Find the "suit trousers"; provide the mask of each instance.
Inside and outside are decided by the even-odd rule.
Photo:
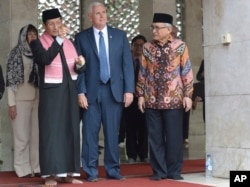
[[[103,125],[104,143],[104,165],[107,177],[114,177],[120,174],[119,157],[118,136],[120,123],[122,112],[123,104],[115,101],[111,91],[110,83],[106,84],[100,84],[98,91],[97,89],[98,94],[96,102],[88,104],[88,109],[83,111],[83,126],[82,131],[83,135],[82,150],[82,163],[83,169],[87,176],[88,180],[94,179],[98,177],[98,166],[99,148],[98,150],[99,132],[101,127],[101,123]]]
[[[124,142],[126,135],[126,123],[124,114],[123,112],[121,119],[120,125],[118,138],[118,142],[119,144],[123,142]]]
[[[139,111],[137,103],[138,103],[138,99],[135,97],[133,102],[132,103],[129,107],[124,109],[125,122],[126,130],[126,150],[128,158],[132,158],[136,160],[138,156],[141,161],[144,159],[148,158],[148,138],[146,122],[144,113],[141,113],[141,111]]]
[[[183,142],[186,138],[187,140],[189,136],[189,127],[190,113],[190,109],[187,113],[184,108],[183,111]]]
[[[145,112],[148,130],[149,141],[150,151],[150,163],[153,170],[153,175],[163,178],[172,178],[180,175],[183,163],[183,109],[146,109]]]
[[[16,101],[16,108],[17,114],[16,118],[12,121],[14,150],[14,167],[16,174],[20,177],[30,174],[36,173],[40,173],[39,158],[39,141],[38,118],[38,96],[36,99],[28,101]]]

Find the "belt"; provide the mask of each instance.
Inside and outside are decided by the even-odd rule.
[[[103,83],[100,79],[100,84],[102,85],[106,85],[110,83],[110,79],[105,83]]]

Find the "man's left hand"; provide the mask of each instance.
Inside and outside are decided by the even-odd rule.
[[[183,106],[186,112],[190,110],[192,106],[192,102],[191,98],[188,97],[184,97],[183,100]]]
[[[85,58],[81,55],[76,58],[75,59],[75,63],[79,65],[79,66],[83,66],[85,63]]]

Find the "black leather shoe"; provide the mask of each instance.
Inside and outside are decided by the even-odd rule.
[[[168,179],[179,180],[184,180],[184,178],[180,175],[176,175],[178,176],[174,176],[168,177]]]
[[[41,174],[39,173],[34,173],[34,177],[41,177]]]
[[[142,161],[140,162],[144,162],[149,163],[149,162],[148,158],[144,158],[140,160]]]
[[[154,175],[150,177],[150,180],[158,181],[162,179],[161,177],[157,175]]]
[[[29,178],[33,177],[32,174],[27,174],[27,175],[20,177],[23,178]]]
[[[104,147],[105,146],[98,145],[99,150],[100,149],[103,149]]]
[[[108,179],[123,180],[127,179],[123,176],[119,175],[115,175],[113,176],[107,176]]]
[[[89,182],[97,182],[99,180],[97,178],[91,177],[86,180]]]

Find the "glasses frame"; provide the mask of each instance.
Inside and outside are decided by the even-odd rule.
[[[158,31],[162,29],[167,28],[167,26],[161,27],[151,25],[150,27],[149,27],[151,31],[155,30]]]

